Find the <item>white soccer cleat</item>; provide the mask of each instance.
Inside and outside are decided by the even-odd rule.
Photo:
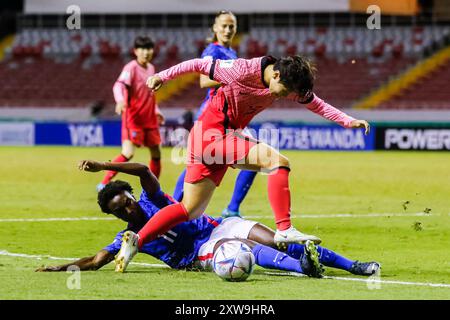
[[[138,243],[139,235],[131,231],[126,231],[122,237],[122,243],[121,248],[119,252],[115,258],[115,271],[123,273],[132,259],[138,251]]]
[[[274,241],[277,245],[285,243],[297,243],[304,244],[307,240],[311,241],[315,244],[319,244],[321,243],[321,239],[313,235],[304,234],[297,230],[292,226],[291,227],[283,231],[277,230],[274,237]]]

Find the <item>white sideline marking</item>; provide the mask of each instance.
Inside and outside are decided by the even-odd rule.
[[[392,284],[401,285],[420,286],[441,287],[450,288],[450,284],[440,283],[432,283],[410,282],[387,280],[378,280],[367,278],[353,278],[330,276],[325,276],[322,278],[327,279],[347,281],[366,282],[370,281],[371,283]],[[55,257],[47,255],[32,255],[16,253],[11,253],[6,250],[0,250],[0,255],[33,259],[42,260],[42,259],[61,260],[67,260],[74,261],[80,258],[71,258]],[[286,276],[307,277],[304,275],[299,273],[291,272],[264,272],[264,274],[282,276]],[[131,262],[130,264],[143,266],[148,267],[171,268],[164,264],[153,264],[145,263]]]
[[[422,212],[418,213],[380,213],[358,214],[309,214],[291,215],[291,218],[310,218],[314,219],[327,218],[356,218],[379,217],[389,217],[393,216],[398,217],[428,216],[440,216],[440,214],[428,214]],[[95,221],[102,220],[106,221],[117,220],[117,218],[109,217],[61,217],[57,218],[22,218],[0,219],[0,222],[41,222],[64,221]],[[250,215],[242,217],[246,218],[251,218],[255,219],[266,218],[270,217],[269,215],[265,216],[259,215]]]

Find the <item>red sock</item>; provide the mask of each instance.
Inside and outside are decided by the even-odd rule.
[[[168,231],[172,228],[180,223],[188,221],[189,215],[186,209],[182,203],[176,203],[163,208],[152,217],[138,233],[139,237],[138,247],[141,248],[144,244],[154,240],[160,235]]]
[[[288,229],[291,225],[290,212],[291,203],[290,199],[289,178],[289,168],[281,167],[274,170],[268,177],[268,195],[269,201],[275,216],[275,220],[278,230],[284,230]]]
[[[105,185],[109,183],[115,176],[117,173],[117,171],[106,171],[105,175],[101,183]],[[119,162],[117,163],[127,162],[130,160],[121,154],[111,161],[113,162]]]
[[[158,178],[159,178],[161,170],[161,162],[159,158],[152,158],[150,162],[150,169],[153,174]]]

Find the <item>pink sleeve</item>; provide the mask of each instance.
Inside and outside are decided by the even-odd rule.
[[[117,82],[120,82],[126,85],[127,86],[132,86],[133,69],[133,65],[127,64],[123,69],[117,80]]]
[[[213,61],[213,62],[209,76],[210,79],[219,82],[223,84],[228,84],[241,77],[246,74],[250,75],[251,73],[255,72],[260,64],[261,59],[245,60],[246,59],[223,60],[218,59]]]
[[[123,102],[127,102],[128,100],[128,91],[126,86],[124,83],[117,81],[116,81],[113,87],[113,91],[114,97],[116,103]]]
[[[344,127],[349,128],[351,122],[355,119],[327,103],[323,100],[318,97],[314,94],[313,100],[309,103],[305,104],[308,109],[317,114],[327,119],[335,122]]]
[[[205,75],[209,75],[211,67],[212,61],[211,59],[200,59],[196,59],[188,60],[178,64],[168,69],[162,71],[156,74],[158,76],[165,82],[168,80],[174,79],[178,76],[183,74],[197,72]]]

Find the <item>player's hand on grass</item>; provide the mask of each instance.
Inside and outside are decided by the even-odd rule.
[[[89,171],[90,172],[97,172],[103,170],[103,163],[98,162],[90,160],[83,160],[79,162],[78,166],[79,170]]]
[[[125,108],[125,103],[123,102],[118,102],[116,105],[115,110],[116,114],[120,115],[124,112],[126,107]]]
[[[159,90],[163,83],[162,79],[158,76],[152,76],[148,78],[146,82],[147,87],[153,91],[155,91]]]
[[[37,272],[54,272],[61,271],[60,267],[58,266],[46,266],[48,267],[43,266],[43,267],[38,268],[34,271]]]
[[[368,122],[364,120],[355,120],[351,122],[351,128],[364,128],[365,130],[365,135],[368,135],[370,131],[370,126]]]

